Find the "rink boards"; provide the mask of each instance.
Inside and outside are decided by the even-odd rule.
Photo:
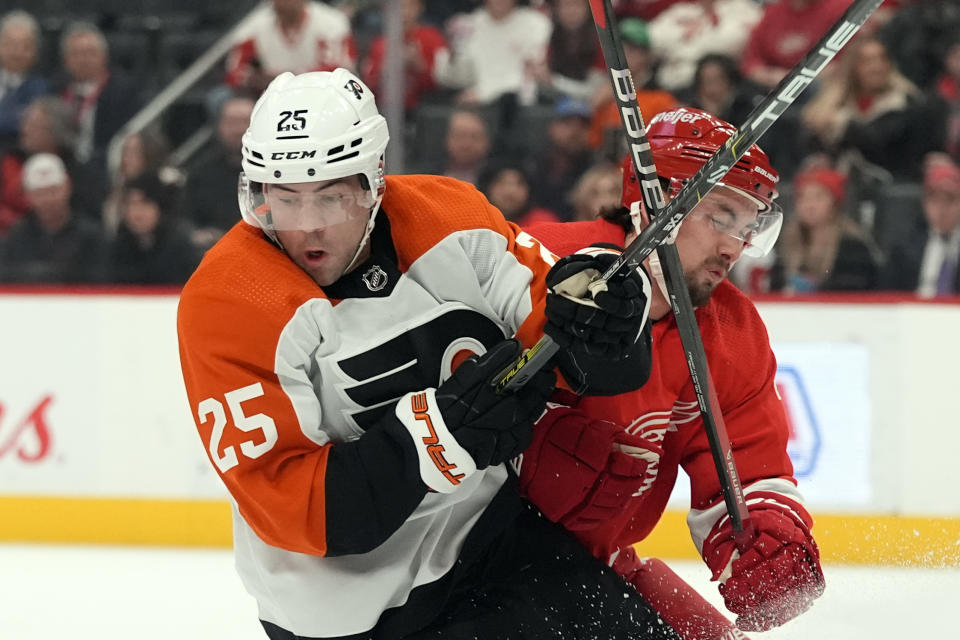
[[[175,329],[176,295],[132,290],[65,292],[21,291],[0,293],[0,504],[0,540],[213,546],[230,546],[230,515],[226,498],[195,431],[180,378]],[[956,492],[956,452],[960,450],[960,422],[950,404],[956,395],[954,362],[960,361],[960,304],[952,301],[938,304],[875,296],[758,302],[780,364],[777,381],[792,427],[790,450],[804,494],[817,518],[816,533],[827,562],[960,566],[960,498]],[[685,489],[680,487],[662,524],[642,546],[643,554],[672,558],[693,558],[695,552],[685,525]]]

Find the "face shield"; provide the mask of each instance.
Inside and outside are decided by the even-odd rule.
[[[353,180],[335,182],[317,190],[305,190],[306,185],[280,185],[249,182],[245,175],[241,174],[238,190],[241,195],[241,205],[247,214],[256,218],[263,228],[275,231],[309,231],[327,228],[368,215],[376,203],[376,199],[370,190],[364,189]]]
[[[754,220],[742,224],[735,218],[728,215],[719,215],[708,212],[699,213],[695,209],[690,216],[694,218],[699,217],[708,221],[716,231],[730,236],[743,244],[743,254],[752,257],[760,257],[768,254],[775,244],[782,226],[782,213],[779,207],[774,206],[768,211],[758,213]]]
[[[782,209],[775,202],[769,204],[741,189],[719,182],[717,188],[725,188],[742,196],[755,204],[757,208],[755,214],[746,207],[743,212],[733,212],[723,207],[712,206],[710,201],[705,199],[692,210],[688,217],[692,220],[707,221],[715,231],[731,236],[743,245],[743,254],[752,257],[761,257],[768,254],[775,245],[782,227],[783,219]],[[671,179],[671,197],[675,197],[683,184],[681,180]]]

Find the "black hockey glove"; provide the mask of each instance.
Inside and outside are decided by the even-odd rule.
[[[449,428],[458,442],[471,456],[479,469],[504,462],[520,454],[531,443],[534,424],[545,411],[546,402],[555,387],[556,377],[553,371],[541,369],[523,387],[512,393],[500,394],[495,391],[494,381],[500,373],[520,357],[522,350],[520,343],[512,338],[499,343],[481,357],[472,356],[464,361],[436,391],[437,403]]]
[[[545,310],[547,321],[544,331],[561,347],[557,360],[561,373],[573,389],[579,394],[612,395],[637,389],[646,382],[651,367],[649,309],[651,291],[649,278],[642,267],[593,287],[587,287],[616,260],[622,249],[607,245],[590,247],[560,259],[547,274],[546,283],[549,289]]]
[[[364,553],[379,546],[402,525],[421,502],[428,488],[441,493],[454,492],[471,473],[516,457],[532,441],[533,423],[542,415],[557,378],[551,370],[539,370],[524,387],[511,394],[500,395],[494,391],[493,380],[519,357],[521,350],[518,341],[511,339],[498,343],[484,355],[468,357],[438,389],[430,388],[401,396],[394,408],[356,439],[335,444],[330,450],[326,472],[326,539],[328,556]]]
[[[400,399],[395,412],[400,421],[411,433],[418,451],[421,475],[425,484],[436,491],[451,492],[472,472],[507,461],[522,452],[532,440],[533,423],[545,412],[546,400],[555,388],[556,376],[551,370],[540,370],[522,387],[513,393],[499,394],[495,391],[494,380],[521,355],[521,345],[516,339],[508,339],[496,345],[483,355],[469,357],[453,372],[452,376],[437,388],[409,394]]]

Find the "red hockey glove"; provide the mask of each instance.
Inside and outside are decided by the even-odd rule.
[[[639,499],[655,482],[662,450],[655,444],[627,433],[618,425],[612,422],[591,420],[582,412],[566,407],[551,408],[535,427],[533,442],[523,455],[520,471],[520,489],[541,511],[550,520],[561,524],[570,530],[592,529],[622,512],[630,501]]]
[[[749,514],[754,530],[754,538],[750,548],[743,553],[736,549],[728,516],[721,518],[704,541],[702,555],[713,574],[712,579],[720,581],[719,589],[729,610],[738,615],[737,626],[748,631],[765,631],[785,623],[807,610],[824,591],[825,583],[819,559],[819,550],[811,534],[812,519],[800,504],[778,493],[758,491],[749,493]]]

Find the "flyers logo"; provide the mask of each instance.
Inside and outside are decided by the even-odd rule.
[[[343,389],[349,399],[363,408],[351,416],[360,428],[366,429],[392,408],[392,402],[409,392],[437,386],[455,367],[456,359],[468,352],[479,353],[505,338],[502,330],[490,319],[475,311],[457,308],[432,319],[362,353],[340,361],[339,368],[358,383]]]
[[[445,447],[439,443],[439,439],[429,413],[429,407],[426,394],[421,392],[411,396],[411,407],[416,420],[423,421],[429,435],[422,438],[422,442],[427,446],[427,452],[432,462],[447,480],[453,485],[459,485],[465,474],[454,474],[453,470],[457,468],[455,464],[448,462],[445,457]]]
[[[356,99],[359,100],[361,99],[364,92],[362,86],[356,80],[350,79],[344,86],[344,88],[352,92]]]

